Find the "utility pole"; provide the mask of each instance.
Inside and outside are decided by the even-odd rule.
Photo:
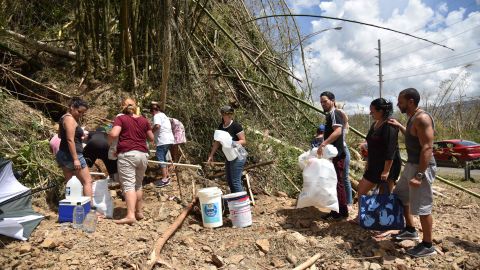
[[[379,38],[378,40],[378,46],[377,51],[378,49],[378,55],[377,57],[379,61],[377,65],[379,66],[379,76],[378,74],[379,80],[379,96],[381,99],[382,95],[383,79],[382,70],[381,53],[381,42]]]

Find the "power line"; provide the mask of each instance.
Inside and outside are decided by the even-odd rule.
[[[323,88],[328,88],[336,85],[335,83],[340,80],[344,78],[348,74],[350,74],[350,72],[355,66],[355,64],[350,64],[350,65],[343,69],[342,69],[341,73],[335,76],[333,80],[332,79],[330,83],[325,83],[326,86]],[[359,62],[361,66],[367,65],[373,61],[375,54],[374,52],[373,54],[369,54],[362,58]],[[450,27],[461,22],[465,22],[463,18],[461,18],[461,19],[451,24],[447,25],[447,27]],[[393,49],[389,49],[383,51],[388,52],[399,48],[407,46],[414,43],[408,43],[410,44],[403,45]],[[422,37],[426,37],[429,36],[433,34],[438,34],[438,32],[434,32]],[[413,32],[414,33],[424,28],[423,25],[422,26]],[[387,45],[398,39],[395,39],[391,41],[386,43]],[[474,4],[476,4],[474,1],[473,3],[466,7],[466,9]],[[359,70],[360,69],[356,69],[353,74],[356,74]],[[474,13],[471,17],[478,15],[479,13]],[[367,61],[365,60],[370,59]]]
[[[394,48],[390,49],[386,50],[390,52],[391,52],[403,47],[411,45],[415,43],[407,43],[409,44],[404,44]],[[447,28],[457,24],[464,21],[463,17],[459,20],[451,24],[445,26],[447,27],[444,28]],[[425,38],[435,34],[437,34],[440,32],[430,32],[430,33],[423,36],[421,37]],[[473,2],[469,5],[464,7],[466,11],[470,6],[476,5],[475,1],[471,1]],[[425,25],[422,25],[419,29],[414,32],[416,32],[423,29]],[[473,14],[470,18],[480,14],[480,13],[473,13]],[[398,40],[400,39],[395,39]]]
[[[398,69],[394,70],[390,70],[390,73],[384,74],[386,76],[390,75],[390,74],[395,72],[410,71],[418,69],[421,69],[429,66],[436,65],[441,63],[453,61],[470,55],[476,54],[480,52],[480,48],[474,48],[476,49],[469,50],[462,53],[442,58],[436,59],[432,61],[425,62],[424,64],[415,66],[410,66],[402,67]]]
[[[423,73],[413,75],[397,77],[388,79],[385,79],[385,81],[389,81],[412,77],[421,76],[429,74],[436,72],[450,69],[463,66],[466,67],[470,67],[475,62],[480,61],[480,58],[478,58],[472,61],[454,66],[444,68],[431,71]]]
[[[417,52],[426,48],[433,46],[434,45],[428,45],[421,48],[412,50],[406,53],[403,53],[393,57],[385,59],[384,61],[388,61],[396,59],[404,56],[414,52]],[[443,39],[437,42],[442,42],[458,36],[470,31],[476,28],[480,27],[480,25],[477,25],[477,26],[470,28],[464,31],[447,38]]]

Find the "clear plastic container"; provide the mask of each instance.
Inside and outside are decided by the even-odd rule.
[[[232,145],[237,155],[239,160],[244,160],[248,156],[248,152],[246,150],[241,144],[237,142],[233,142]]]
[[[92,206],[90,211],[85,218],[85,219],[83,223],[83,230],[88,233],[91,233],[95,232],[98,219],[96,212],[96,207],[94,206]]]
[[[81,202],[77,202],[77,205],[74,207],[73,212],[73,218],[72,222],[73,224],[73,228],[78,229],[82,228],[85,216],[85,214],[83,206],[82,207]]]

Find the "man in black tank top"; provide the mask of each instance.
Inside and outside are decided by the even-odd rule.
[[[434,125],[433,119],[429,114],[418,107],[420,96],[417,90],[413,88],[408,88],[400,92],[398,99],[398,106],[402,113],[406,113],[409,117],[406,127],[400,124],[397,120],[393,119],[389,120],[389,124],[397,126],[405,136],[405,142],[408,158],[401,176],[393,192],[398,195],[404,206],[404,212],[406,223],[406,228],[396,235],[392,236],[395,240],[401,240],[410,239],[414,240],[418,239],[418,234],[414,226],[412,215],[419,215],[423,233],[423,241],[413,248],[406,251],[406,253],[414,257],[423,257],[436,254],[434,247],[432,245],[432,228],[433,220],[432,216],[433,196],[432,186],[435,176],[436,167],[433,155]]]

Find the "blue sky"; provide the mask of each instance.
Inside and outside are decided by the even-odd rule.
[[[311,0],[287,0],[288,4],[294,14],[315,14],[361,21],[399,30],[443,44],[454,49],[453,51],[402,35],[387,31],[365,26],[324,19],[296,17],[303,37],[311,33],[338,26],[344,27],[341,31],[328,30],[307,40],[305,44],[306,63],[315,98],[322,90],[329,90],[336,93],[338,100],[342,101],[353,110],[367,106],[372,99],[378,96],[378,71],[376,55],[377,40],[381,38],[384,81],[384,97],[394,100],[399,91],[408,87],[415,87],[422,93],[426,100],[433,101],[442,81],[459,76],[455,86],[458,91],[450,99],[480,97],[480,0],[452,0],[448,1],[432,0],[340,0],[331,1]],[[302,64],[297,57],[292,69],[299,78],[305,77]]]

